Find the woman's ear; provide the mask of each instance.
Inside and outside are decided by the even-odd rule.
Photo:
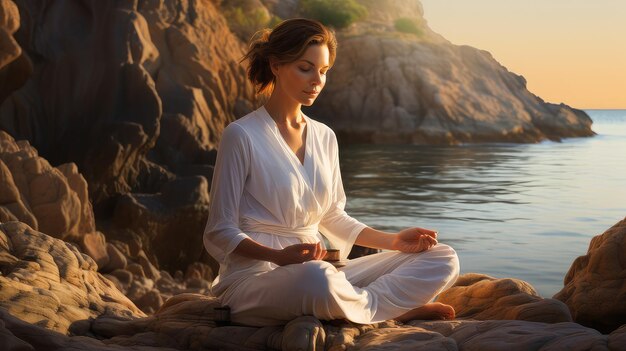
[[[275,77],[278,77],[279,66],[280,68],[281,64],[274,58],[270,58],[269,60],[270,68],[272,72]]]

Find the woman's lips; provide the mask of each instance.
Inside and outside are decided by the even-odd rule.
[[[306,91],[303,92],[305,93],[312,96],[316,96],[320,93],[319,92],[315,91],[312,92]]]

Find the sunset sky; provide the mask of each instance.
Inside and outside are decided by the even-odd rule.
[[[530,91],[549,102],[556,103],[563,102],[580,109],[603,108],[626,108],[626,0],[438,0],[422,0],[425,16],[431,28],[455,44],[465,44],[489,51],[499,62],[510,70],[525,77]]]

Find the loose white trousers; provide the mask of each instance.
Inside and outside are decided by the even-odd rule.
[[[432,301],[437,295],[455,282],[459,273],[459,262],[455,251],[447,245],[438,244],[433,248],[424,252],[413,254],[394,252],[384,252],[350,260],[346,266],[338,269],[325,261],[315,261],[278,267],[274,269],[249,276],[231,285],[221,296],[222,302],[231,308],[231,320],[236,323],[255,326],[282,325],[299,316],[312,315],[323,320],[339,319],[344,318],[356,323],[367,324],[395,318],[413,309]]]

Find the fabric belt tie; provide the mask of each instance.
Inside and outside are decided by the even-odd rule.
[[[269,234],[287,237],[301,238],[306,237],[319,241],[321,238],[318,232],[318,225],[314,225],[301,227],[291,228],[281,226],[259,223],[242,223],[240,229],[244,232],[253,232]]]

